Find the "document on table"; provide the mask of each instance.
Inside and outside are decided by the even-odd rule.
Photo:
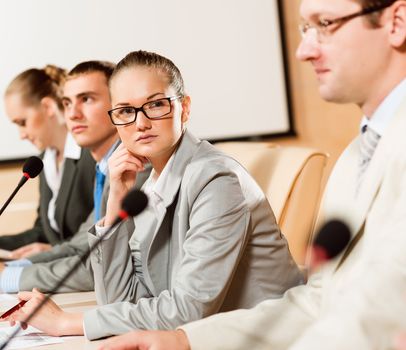
[[[0,302],[16,300],[18,300],[18,298],[14,295],[3,293],[1,293],[0,296]]]
[[[17,335],[9,344],[6,348],[8,350],[17,349],[21,349],[38,346],[60,343],[64,340],[61,338],[47,335],[44,333],[29,325],[26,330],[21,330]],[[3,344],[11,333],[14,331],[16,326],[13,327],[8,326],[4,327],[0,327],[0,344]]]
[[[16,295],[4,294],[0,293],[0,314],[1,314],[15,305],[19,302],[19,300]]]

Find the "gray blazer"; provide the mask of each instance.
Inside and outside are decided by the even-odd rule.
[[[34,264],[23,269],[19,284],[19,290],[31,290],[35,287],[44,292],[52,290],[56,284],[78,260],[80,255],[83,255],[89,247],[87,235],[89,230],[94,224],[94,211],[93,211],[81,226],[79,230],[71,240],[55,246],[49,251],[35,255],[29,258]],[[82,264],[75,274],[63,285],[59,292],[89,291],[94,289],[93,274],[89,260],[86,264]],[[103,191],[103,198],[101,210],[102,215],[105,214],[107,198],[109,191],[109,179],[107,175]],[[150,168],[146,168],[146,170],[137,177],[136,187],[140,188],[148,177],[150,172]]]
[[[35,287],[44,292],[52,290],[62,277],[79,259],[79,255],[82,255],[88,247],[87,233],[89,229],[94,223],[94,212],[92,211],[87,220],[81,226],[79,230],[71,240],[60,245],[55,246],[51,251],[35,255],[29,259],[33,262],[33,265],[25,267],[22,272],[19,283],[19,291],[30,290]],[[94,289],[93,275],[89,262],[82,264],[76,273],[69,278],[59,291],[60,292],[89,291]]]
[[[239,163],[206,142],[202,142],[186,132],[175,154],[163,198],[166,209],[162,216],[156,218],[154,212],[147,210],[134,220],[130,220],[118,227],[116,231],[102,242],[100,249],[90,256],[94,275],[96,296],[100,307],[84,314],[84,325],[87,338],[92,339],[123,333],[135,329],[171,329],[190,321],[199,319],[218,312],[241,308],[250,308],[266,298],[278,298],[289,288],[302,282],[302,276],[291,257],[286,240],[280,232],[269,204],[258,185]],[[130,247],[134,247],[134,237],[140,243],[141,261],[135,258]],[[89,235],[89,243],[96,239],[93,229]]]

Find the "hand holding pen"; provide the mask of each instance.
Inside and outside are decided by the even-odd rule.
[[[11,308],[5,312],[0,316],[0,320],[5,320],[15,312],[17,311],[24,306],[27,301],[26,300],[22,300],[17,304],[15,305]]]

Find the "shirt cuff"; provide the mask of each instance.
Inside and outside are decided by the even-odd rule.
[[[15,293],[19,291],[19,283],[22,272],[24,268],[19,266],[17,267],[6,267],[3,271],[0,276],[0,288],[3,292],[8,293]]]
[[[86,336],[86,331],[84,319],[82,325],[83,329],[83,333],[85,338],[88,339],[87,334]]]
[[[28,259],[17,259],[19,260],[14,260],[6,262],[5,265],[11,267],[22,267],[31,266],[33,263]]]
[[[99,238],[103,236],[103,241],[109,239],[111,235],[112,235],[114,230],[111,232],[106,236],[104,236],[111,228],[112,227],[106,226],[101,226],[102,223],[99,221],[95,226],[95,232],[97,237]]]

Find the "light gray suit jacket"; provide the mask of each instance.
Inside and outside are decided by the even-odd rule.
[[[249,310],[240,310],[218,315],[183,326],[193,350],[264,349],[280,350],[291,349],[333,350],[352,349],[362,350],[389,349],[398,328],[406,327],[406,152],[406,101],[404,101],[380,140],[366,172],[357,197],[356,192],[359,146],[359,138],[355,139],[343,153],[331,174],[322,205],[319,225],[332,218],[342,219],[350,225],[353,238],[347,250],[336,259],[325,265],[323,269],[311,277],[307,285],[290,289],[280,300],[268,300]]]
[[[51,251],[35,255],[30,259],[33,263],[33,265],[25,267],[22,272],[19,283],[19,291],[30,290],[35,287],[44,292],[51,291],[59,281],[75,263],[79,260],[79,256],[83,254],[88,248],[87,232],[94,223],[94,212],[92,211],[87,220],[81,226],[79,230],[71,240],[62,244],[53,247]],[[82,264],[75,274],[72,275],[61,288],[58,292],[89,291],[94,289],[93,275],[91,270],[90,261],[85,264]]]
[[[126,332],[135,329],[170,329],[189,321],[195,320],[215,313],[240,307],[248,308],[265,299],[280,297],[286,289],[302,282],[302,276],[292,259],[285,239],[280,232],[269,204],[258,185],[239,163],[206,142],[202,142],[186,132],[175,154],[162,199],[166,209],[158,219],[154,212],[147,210],[135,219],[135,231],[133,220],[123,224],[107,239],[103,241],[99,251],[91,255],[91,262],[94,272],[96,296],[99,304],[109,304],[85,313],[84,321],[87,338],[93,339]],[[135,260],[128,242],[135,238],[140,242],[141,262]],[[95,236],[89,232],[89,242],[95,241]]]
[[[55,246],[49,251],[35,255],[29,258],[33,265],[25,267],[22,272],[19,284],[19,290],[31,290],[35,287],[44,292],[52,290],[57,283],[80,258],[78,257],[85,253],[89,247],[88,239],[87,235],[89,230],[94,224],[94,211],[92,211],[87,220],[81,225],[79,230],[71,240]],[[90,291],[94,289],[93,273],[90,264],[90,259],[84,264],[80,265],[80,267],[65,283],[58,292]],[[107,201],[109,190],[109,178],[107,175],[103,191],[103,199],[101,205],[101,214],[105,215]],[[147,166],[145,170],[137,178],[135,187],[140,189],[143,184],[149,175],[151,168]]]
[[[84,254],[89,247],[87,237],[88,230],[94,225],[94,211],[92,211],[87,220],[81,225],[79,230],[70,241],[54,246],[50,251],[38,254],[30,258],[34,265],[25,267],[22,272],[19,283],[19,291],[30,290],[35,287],[44,292],[51,291],[59,281],[80,258],[78,257]],[[84,264],[80,265],[79,269],[69,278],[58,292],[90,291],[94,289],[93,275],[89,260]],[[104,187],[104,193],[108,193],[109,187],[108,179],[106,179],[106,183]],[[104,216],[105,210],[105,204],[103,202],[101,211]]]

